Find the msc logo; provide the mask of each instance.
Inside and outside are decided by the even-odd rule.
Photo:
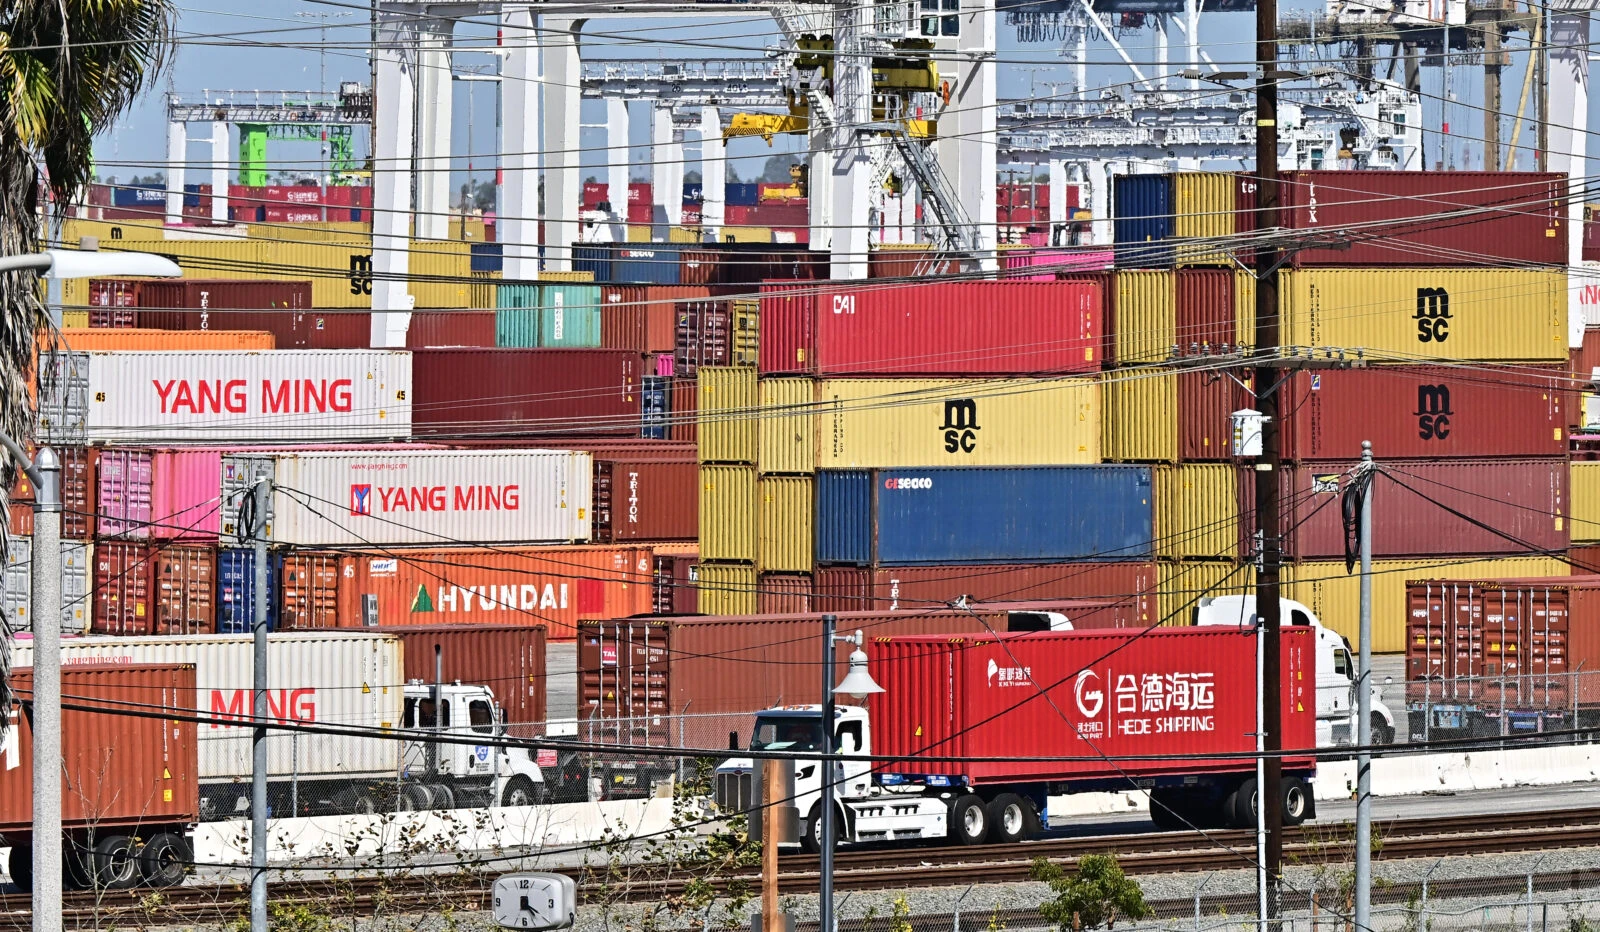
[[[1448,339],[1451,316],[1448,291],[1441,288],[1417,288],[1417,294],[1415,319],[1417,323],[1418,341],[1424,343],[1442,343]]]
[[[926,490],[932,488],[932,479],[925,477],[920,478],[885,478],[884,488],[890,490]]]
[[[350,489],[350,515],[371,515],[372,486],[368,484],[353,484]]]
[[[1096,719],[1102,710],[1104,703],[1103,689],[1098,685],[1098,675],[1089,669],[1079,672],[1075,686],[1075,700],[1080,711],[1085,718],[1091,720]]]
[[[349,264],[350,268],[348,277],[351,295],[370,295],[372,291],[372,256],[368,255],[351,255]]]
[[[940,429],[943,433],[945,452],[954,454],[958,452],[971,453],[976,449],[976,432],[981,429],[977,421],[976,405],[974,399],[950,399],[945,401],[943,423]]]
[[[1416,414],[1418,418],[1419,436],[1422,440],[1445,439],[1450,435],[1450,418],[1453,414],[1449,389],[1447,385],[1419,385]]]

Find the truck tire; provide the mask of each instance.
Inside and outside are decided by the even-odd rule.
[[[91,871],[95,887],[99,889],[112,890],[128,889],[138,884],[141,878],[139,867],[139,846],[131,837],[119,835],[108,835],[101,838],[95,843],[90,858]]]
[[[816,854],[820,852],[821,846],[819,840],[821,832],[820,806],[813,809],[803,824],[800,842],[802,851],[809,854]],[[842,815],[836,812],[835,822],[833,828],[833,845],[837,850],[839,837],[843,828]]]
[[[24,892],[31,892],[33,885],[33,863],[31,843],[15,845],[11,848],[8,861],[8,870],[13,884]]]
[[[1310,795],[1306,783],[1298,777],[1285,775],[1282,779],[1282,790],[1283,798],[1281,811],[1283,824],[1289,826],[1298,825],[1304,822],[1310,813]]]
[[[1257,782],[1254,776],[1245,779],[1235,793],[1229,795],[1228,799],[1232,800],[1232,815],[1227,820],[1234,828],[1249,829],[1256,827],[1257,813]]]
[[[509,807],[514,806],[528,806],[540,804],[542,800],[542,795],[536,785],[525,776],[519,775],[510,779],[502,795],[501,805]]]
[[[1149,799],[1149,812],[1154,826],[1161,831],[1175,831],[1187,828],[1182,815],[1182,810],[1177,795],[1157,790],[1152,792]]]
[[[1030,803],[1018,794],[1003,793],[998,795],[987,805],[987,814],[990,825],[990,841],[996,843],[1013,843],[1027,840],[1031,834]]]
[[[432,808],[439,810],[452,810],[456,808],[456,796],[452,787],[443,783],[430,785],[430,790],[432,797]]]
[[[1371,731],[1373,743],[1377,745],[1388,745],[1393,743],[1395,739],[1394,728],[1388,725],[1380,714],[1373,713],[1371,723]]]
[[[987,808],[983,800],[975,795],[969,794],[957,798],[951,806],[949,821],[949,832],[962,845],[979,845],[986,841],[990,833],[990,821]]]
[[[193,856],[187,840],[181,835],[173,833],[159,833],[148,840],[139,851],[138,859],[140,874],[147,885],[155,887],[177,886],[183,883]]]

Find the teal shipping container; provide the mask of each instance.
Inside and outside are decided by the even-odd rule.
[[[497,287],[496,308],[495,343],[497,347],[526,348],[537,348],[540,329],[539,312],[540,298],[538,284],[519,283],[515,284],[501,284]]]
[[[571,283],[503,284],[497,288],[496,346],[515,348],[599,348],[601,334],[600,319],[601,293],[598,285]]]

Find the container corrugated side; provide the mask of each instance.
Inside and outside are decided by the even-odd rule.
[[[495,334],[495,345],[500,347],[533,348],[540,346],[540,286],[535,283],[501,283],[496,289]]]
[[[163,546],[155,556],[151,580],[152,596],[154,603],[154,627],[156,631],[173,634],[205,634],[214,632],[216,607],[216,551],[210,547],[188,546]]]
[[[380,629],[379,633],[395,636],[402,642],[405,679],[433,683],[436,675],[435,654],[436,647],[444,682],[458,681],[489,686],[503,708],[507,724],[543,723],[546,719],[546,632],[537,626],[435,624]]]
[[[1174,272],[1164,270],[1121,270],[1115,276],[1116,297],[1113,331],[1115,363],[1120,365],[1166,361],[1170,356],[1176,340],[1176,297]]]
[[[757,601],[759,614],[775,614],[806,613],[811,611],[812,577],[806,574],[761,573],[758,577]]]
[[[540,330],[539,345],[554,348],[592,348],[601,346],[601,302],[600,288],[593,284],[557,283],[544,283],[539,286],[540,308]]]
[[[1215,249],[1218,242],[1235,235],[1235,177],[1231,173],[1211,172],[1177,172],[1172,175],[1173,236],[1180,240],[1175,249],[1177,266],[1226,266],[1232,264],[1228,255]],[[1183,243],[1183,239],[1203,239],[1211,242],[1203,244]]]
[[[698,375],[699,399],[698,456],[702,462],[755,464],[757,458],[757,432],[758,398],[756,369],[752,367],[714,366],[700,366]]]
[[[1254,347],[1256,343],[1255,329],[1257,317],[1256,312],[1256,280],[1253,273],[1242,270],[1234,270],[1234,288],[1235,346],[1242,347]]]
[[[457,451],[410,450],[387,452],[376,450],[366,453],[280,453],[275,464],[274,541],[307,546],[398,544],[437,544],[444,542],[588,541],[591,527],[592,466],[589,453],[557,450]]]
[[[1571,534],[1573,542],[1585,544],[1600,542],[1600,462],[1583,462],[1575,461],[1570,464],[1570,478],[1572,519]]]
[[[1180,372],[1177,376],[1178,458],[1184,462],[1229,460],[1232,455],[1232,412],[1252,407],[1254,399],[1247,387],[1254,382],[1249,369],[1221,373],[1201,371],[1195,372]]]
[[[757,390],[759,405],[757,432],[757,465],[763,474],[813,474],[817,468],[816,429],[816,416],[813,409],[816,403],[817,383],[808,378],[766,378],[759,381]]]
[[[1145,626],[1156,621],[1157,571],[1155,562],[1077,563],[964,566],[916,566],[877,568],[835,566],[819,567],[814,574],[813,610],[830,612],[863,610],[923,612],[966,596],[971,602],[1042,601],[1065,599],[1099,599],[1131,603],[1135,619]]]
[[[908,379],[829,379],[816,382],[817,468],[881,468],[935,465],[1009,466],[1096,463],[1102,459],[1101,387],[1097,379],[986,380]]]
[[[92,544],[63,540],[61,544],[62,595],[61,632],[65,635],[83,634],[89,630],[92,607],[90,582],[93,571]],[[32,538],[13,536],[7,540],[7,561],[0,593],[7,625],[12,632],[32,631],[33,622],[31,567],[32,557]]]
[[[246,330],[205,330],[181,331],[150,329],[64,328],[61,332],[61,342],[67,349],[86,352],[105,351],[175,351],[270,350],[277,347],[271,332]]]
[[[1175,462],[1178,458],[1178,376],[1170,371],[1110,371],[1103,376],[1104,413],[1102,449],[1105,460],[1128,462]]]
[[[1564,271],[1429,268],[1425,269],[1347,269],[1297,270],[1284,273],[1279,295],[1284,305],[1284,345],[1363,348],[1371,361],[1406,363],[1437,358],[1468,361],[1525,361],[1565,363],[1568,349],[1566,275]]]
[[[700,557],[706,561],[724,561],[755,564],[758,552],[758,526],[759,516],[756,471],[754,466],[730,465],[704,465],[700,471],[700,503],[699,507]]]
[[[815,480],[810,476],[765,476],[758,480],[759,515],[758,550],[757,564],[763,571],[809,573],[813,567],[813,557]]]
[[[1237,338],[1237,323],[1235,315],[1234,271],[1226,269],[1183,269],[1175,274],[1175,341],[1180,355],[1220,354],[1224,345],[1231,349]]]
[[[1404,651],[1407,619],[1406,581],[1410,579],[1480,579],[1566,575],[1567,565],[1554,557],[1507,557],[1483,560],[1374,560],[1372,567],[1372,610],[1373,652],[1378,653],[1398,653]],[[1353,648],[1359,648],[1360,574],[1348,574],[1343,560],[1319,562],[1303,562],[1290,568],[1282,596],[1306,604],[1331,629],[1349,640]]]
[[[758,576],[755,566],[724,564],[700,564],[695,569],[699,612],[707,614],[751,614],[757,611],[758,603],[756,591]]]
[[[593,525],[596,542],[695,540],[698,535],[698,513],[697,506],[698,468],[693,461],[673,462],[634,461],[596,458],[594,462]]]
[[[869,470],[831,470],[817,472],[816,549],[816,562],[820,564],[842,564],[867,565],[873,562],[873,523],[874,473]]]
[[[762,375],[783,374],[807,374],[816,371],[816,313],[817,294],[813,285],[766,282],[760,286],[759,296],[761,344],[759,369]]]
[[[460,349],[419,349],[412,354],[415,369],[414,434],[458,438],[587,434],[637,436],[641,429],[642,358],[632,351],[599,349]]]
[[[1113,232],[1117,268],[1164,268],[1173,265],[1171,181],[1169,176],[1164,174],[1118,176],[1113,179]]]
[[[1241,538],[1239,490],[1234,466],[1225,464],[1185,464],[1156,468],[1155,473],[1157,556],[1166,558],[1238,559]]]
[[[1171,562],[1163,560],[1157,564],[1157,617],[1150,621],[1164,626],[1184,627],[1192,624],[1192,610],[1200,597],[1254,594],[1255,576],[1252,566],[1220,561]]]

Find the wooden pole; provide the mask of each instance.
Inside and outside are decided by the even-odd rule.
[[[778,869],[779,837],[777,813],[784,802],[781,762],[774,759],[762,761],[763,771],[762,809],[758,816],[764,820],[762,836],[762,932],[781,932],[784,928],[779,908],[778,891]]]

